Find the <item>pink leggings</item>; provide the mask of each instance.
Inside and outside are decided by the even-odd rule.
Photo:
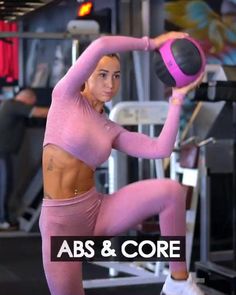
[[[185,214],[185,192],[182,186],[175,181],[167,179],[155,180],[141,181],[128,185],[111,195],[105,195],[98,193],[94,187],[87,192],[79,196],[73,198],[61,200],[51,199],[44,199],[40,219],[40,229],[42,237],[42,241],[43,263],[47,281],[52,295],[84,295],[82,283],[82,262],[50,262],[50,236],[54,235],[75,236],[114,236],[122,233],[135,226],[145,219],[154,215],[159,214],[160,227],[162,236],[185,236],[186,231]],[[170,272],[182,270],[186,270],[186,262],[170,262]]]

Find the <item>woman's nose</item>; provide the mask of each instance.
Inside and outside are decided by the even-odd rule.
[[[106,82],[107,86],[110,88],[114,87],[113,86],[113,79],[112,78],[108,78]]]

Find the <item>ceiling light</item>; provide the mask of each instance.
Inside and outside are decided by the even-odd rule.
[[[11,13],[13,14],[11,15],[21,16],[25,14],[24,12],[19,12],[15,11]]]
[[[15,8],[19,11],[25,11],[25,12],[29,11],[33,11],[35,9],[31,7],[25,8],[27,7],[17,7]]]
[[[45,5],[43,3],[31,2],[26,2],[23,4],[31,6],[40,6]]]
[[[16,20],[16,17],[14,16],[9,17],[5,18],[5,21],[11,20],[9,21],[13,20]]]

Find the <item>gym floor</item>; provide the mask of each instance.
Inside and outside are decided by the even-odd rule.
[[[22,234],[19,232],[14,233],[0,233],[0,290],[1,290],[0,294],[3,295],[2,290],[5,295],[50,295],[44,275],[41,256],[41,240],[39,234],[32,235]],[[127,286],[123,287],[86,289],[86,295],[116,295],[120,294],[125,295],[133,294],[140,295],[158,295],[161,289],[161,284],[147,284],[149,285]],[[90,263],[84,263],[84,279],[105,278],[108,274],[108,270],[104,268],[96,266]]]

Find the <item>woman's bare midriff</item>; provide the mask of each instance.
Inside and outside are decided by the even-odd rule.
[[[94,175],[94,171],[82,161],[77,159],[70,154],[59,147],[51,144],[44,147],[43,154],[43,170],[44,192],[44,197],[52,199],[63,199],[75,197],[88,191],[95,186]]]

